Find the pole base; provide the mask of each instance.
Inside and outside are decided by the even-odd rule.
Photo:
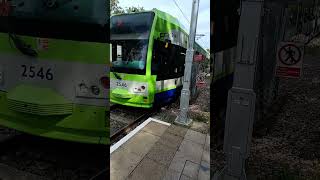
[[[177,117],[174,122],[174,124],[186,127],[191,127],[191,126],[193,122],[193,120],[188,118],[187,121],[188,122],[181,122],[180,120],[180,116],[177,116]]]
[[[212,180],[247,180],[246,174],[244,168],[243,170],[243,174],[241,176],[237,177],[233,176],[228,174],[226,170],[228,168],[224,167],[222,170],[218,170],[211,179]]]

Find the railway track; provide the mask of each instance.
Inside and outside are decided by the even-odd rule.
[[[19,135],[21,135],[21,133],[17,132],[17,131],[5,128],[0,127],[0,143],[2,143],[12,139]]]
[[[7,134],[4,132],[11,132],[2,127],[0,130],[0,163],[2,170],[7,172],[0,172],[0,179],[6,179],[6,174],[11,178],[11,174],[16,174],[17,178],[15,179],[19,179],[23,176],[28,175],[38,177],[42,179],[51,180],[102,180],[109,176],[105,173],[109,171],[109,166],[107,153],[107,147],[102,145],[96,145],[75,143],[55,140],[27,135],[28,134]],[[11,173],[16,171],[20,173]]]
[[[146,109],[127,107],[122,106],[118,105],[112,105],[110,108],[110,122],[111,130],[110,128],[111,135],[110,139],[112,145],[113,144],[119,140],[131,131],[140,124],[146,120],[153,115],[156,111],[156,109]]]

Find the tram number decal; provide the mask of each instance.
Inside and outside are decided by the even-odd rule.
[[[53,80],[53,74],[51,68],[49,68],[47,69],[42,67],[38,68],[34,66],[21,65],[22,69],[23,69],[22,76],[24,77],[35,78],[37,77],[43,80]]]
[[[128,87],[126,83],[124,82],[116,82],[116,86],[123,87],[127,88]]]

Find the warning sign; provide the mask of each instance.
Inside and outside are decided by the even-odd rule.
[[[194,55],[194,62],[200,62],[206,59],[205,58],[203,55],[202,55]]]
[[[301,76],[302,72],[302,63],[304,55],[304,45],[302,44],[291,42],[281,42],[278,47],[277,54],[276,75],[276,76],[281,77],[285,77],[298,78]]]

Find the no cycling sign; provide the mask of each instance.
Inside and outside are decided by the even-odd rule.
[[[276,72],[276,76],[279,77],[286,77],[297,78],[301,77],[302,71],[302,63],[304,55],[304,45],[299,43],[289,42],[280,42],[278,48],[276,56],[277,56]]]

